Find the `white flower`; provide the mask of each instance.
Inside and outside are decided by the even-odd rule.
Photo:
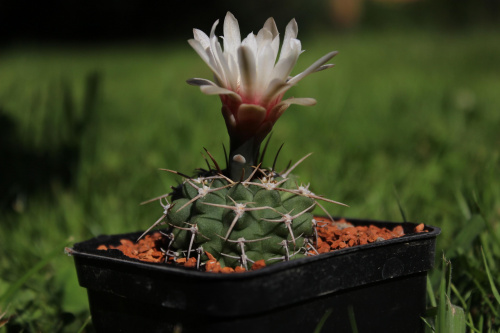
[[[294,19],[290,21],[286,28],[282,46],[279,53],[280,36],[273,18],[269,18],[257,35],[251,33],[245,38],[241,40],[238,22],[232,14],[228,11],[224,21],[223,49],[218,39],[215,35],[215,30],[218,24],[218,20],[214,23],[209,37],[202,30],[194,29],[194,39],[189,40],[189,43],[211,69],[214,75],[214,82],[204,79],[196,78],[188,80],[189,84],[200,86],[201,91],[210,95],[219,95],[223,104],[222,110],[231,139],[243,142],[253,137],[259,142],[268,134],[277,120],[291,104],[313,105],[317,102],[311,98],[291,98],[282,100],[284,93],[294,85],[311,73],[328,68],[334,65],[324,64],[338,53],[331,52],[322,57],[301,73],[293,77],[289,76],[299,56],[302,52],[300,40],[297,39],[298,27]]]

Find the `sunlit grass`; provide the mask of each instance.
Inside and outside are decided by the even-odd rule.
[[[341,51],[334,60],[337,68],[313,75],[292,90],[288,96],[317,98],[316,107],[291,107],[276,125],[270,147],[268,164],[281,143],[285,143],[279,163],[282,167],[310,152],[314,153],[297,170],[300,180],[310,184],[314,192],[348,204],[350,208],[328,206],[333,215],[402,221],[395,190],[407,219],[441,227],[443,232],[438,241],[438,254],[449,251],[455,267],[474,267],[479,273],[468,277],[457,271],[453,273],[459,293],[466,301],[479,303],[483,296],[492,294],[491,279],[499,286],[498,275],[500,202],[500,119],[499,104],[500,47],[495,33],[434,34],[403,32],[388,34],[368,33],[324,36],[302,41],[306,51],[299,61],[297,72],[331,49]],[[19,199],[17,211],[2,211],[0,241],[0,296],[9,292],[16,281],[71,235],[77,242],[104,233],[118,233],[146,229],[161,213],[160,205],[139,206],[139,202],[167,192],[178,180],[172,175],[160,172],[158,168],[174,169],[187,173],[204,165],[201,152],[205,146],[217,159],[223,160],[222,143],[228,143],[218,98],[206,96],[183,82],[190,77],[210,77],[209,71],[187,44],[177,45],[141,45],[100,48],[18,47],[3,52],[0,68],[0,109],[17,123],[17,141],[28,151],[52,151],[70,135],[56,128],[64,125],[61,81],[66,82],[78,117],[82,115],[87,74],[97,72],[100,78],[94,112],[79,141],[80,159],[71,186],[64,186],[54,178],[35,194]],[[88,317],[85,291],[77,285],[72,259],[65,256],[61,247],[60,257],[53,259],[36,275],[29,278],[12,297],[8,313],[18,313],[9,325],[44,331],[78,331]],[[468,202],[473,197],[484,221],[470,237],[456,237],[478,219]],[[485,255],[491,274],[486,274],[479,246],[488,245]],[[474,285],[475,280],[485,288],[484,295],[475,296]],[[485,311],[498,311],[497,299],[493,297]],[[468,303],[466,309],[483,309],[480,305]],[[1,313],[8,305],[0,304]]]

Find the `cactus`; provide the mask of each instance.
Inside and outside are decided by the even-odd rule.
[[[158,222],[167,223],[169,227],[166,235],[170,240],[165,251],[172,256],[189,258],[197,257],[197,267],[208,260],[207,252],[212,254],[223,266],[249,268],[253,262],[264,259],[267,264],[303,257],[314,247],[315,240],[314,223],[312,211],[316,205],[321,205],[316,200],[334,201],[317,196],[308,190],[308,186],[298,185],[290,171],[293,167],[281,175],[273,171],[258,168],[245,180],[236,182],[225,176],[223,172],[215,170],[205,171],[196,178],[187,178],[171,193],[172,203],[163,204],[164,214]],[[254,177],[258,172],[262,177]]]
[[[183,177],[183,182],[170,193],[157,198],[163,207],[163,214],[146,232],[159,225],[167,225],[165,233],[168,241],[164,249],[169,257],[190,259],[195,258],[198,269],[214,257],[223,266],[248,270],[255,261],[264,260],[266,265],[303,257],[314,251],[317,236],[312,212],[316,205],[328,214],[318,200],[341,204],[335,201],[318,196],[309,190],[309,185],[299,184],[291,173],[308,155],[283,172],[277,173],[274,168],[264,169],[259,161],[261,143],[270,132],[277,120],[291,104],[314,105],[316,100],[309,98],[291,98],[282,100],[284,93],[307,75],[334,66],[325,63],[337,53],[331,52],[321,58],[303,72],[293,77],[288,77],[302,50],[300,42],[296,37],[298,29],[294,19],[287,26],[280,55],[278,61],[279,35],[273,19],[269,18],[257,35],[251,34],[241,42],[238,24],[233,14],[227,13],[224,24],[224,52],[215,35],[218,20],[214,25],[209,37],[200,30],[194,29],[194,39],[188,41],[214,73],[215,81],[197,78],[188,80],[189,84],[200,86],[202,93],[219,95],[223,104],[222,109],[230,139],[229,155],[226,159],[227,168],[223,171],[207,150],[214,166],[201,171],[193,178],[178,172],[167,170]]]

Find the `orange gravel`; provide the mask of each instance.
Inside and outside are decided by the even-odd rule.
[[[308,254],[312,255],[319,254],[354,246],[362,245],[404,236],[404,232],[402,226],[397,226],[392,229],[384,228],[380,228],[372,225],[368,226],[355,226],[342,219],[333,223],[330,219],[319,217],[315,217],[316,222],[317,240],[315,247],[315,251],[311,249]],[[167,257],[165,253],[160,250],[163,236],[159,231],[146,236],[137,242],[125,239],[120,240],[121,245],[115,246],[111,246],[99,245],[98,250],[118,249],[126,256],[148,262],[160,263],[167,262],[186,267],[197,267],[197,261],[195,257],[187,258],[179,258]],[[208,272],[219,273],[224,273],[243,272],[247,270],[240,266],[234,269],[230,267],[226,267],[222,268],[219,262],[210,253],[206,252],[209,259],[205,265],[204,270]],[[259,269],[266,266],[264,260],[259,260],[252,265],[251,270]],[[425,232],[423,223],[415,227],[414,232]]]
[[[386,228],[380,228],[372,225],[368,226],[354,226],[343,219],[333,223],[328,219],[316,217],[318,237],[316,247],[318,253],[324,253],[353,246],[362,245],[379,241],[386,240],[403,236],[404,232],[402,226],[397,226],[391,230]],[[315,252],[309,252],[312,254]]]

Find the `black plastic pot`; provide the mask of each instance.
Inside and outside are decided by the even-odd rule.
[[[412,233],[416,223],[402,223],[406,235],[400,238],[358,246],[303,259],[298,259],[264,268],[260,270],[234,274],[219,274],[200,272],[179,267],[141,262],[125,257],[119,250],[97,251],[98,244],[117,245],[122,238],[135,240],[141,233],[97,237],[88,241],[75,244],[74,248],[66,250],[74,257],[80,286],[87,288],[93,324],[98,332],[171,332],[177,325],[184,332],[313,332],[324,317],[323,332],[351,332],[354,321],[359,332],[422,332],[424,328],[422,318],[426,307],[426,275],[434,264],[436,236],[440,233],[440,228],[425,226],[426,233]],[[395,227],[395,223],[365,220],[348,220],[355,225],[376,225],[380,227]]]

